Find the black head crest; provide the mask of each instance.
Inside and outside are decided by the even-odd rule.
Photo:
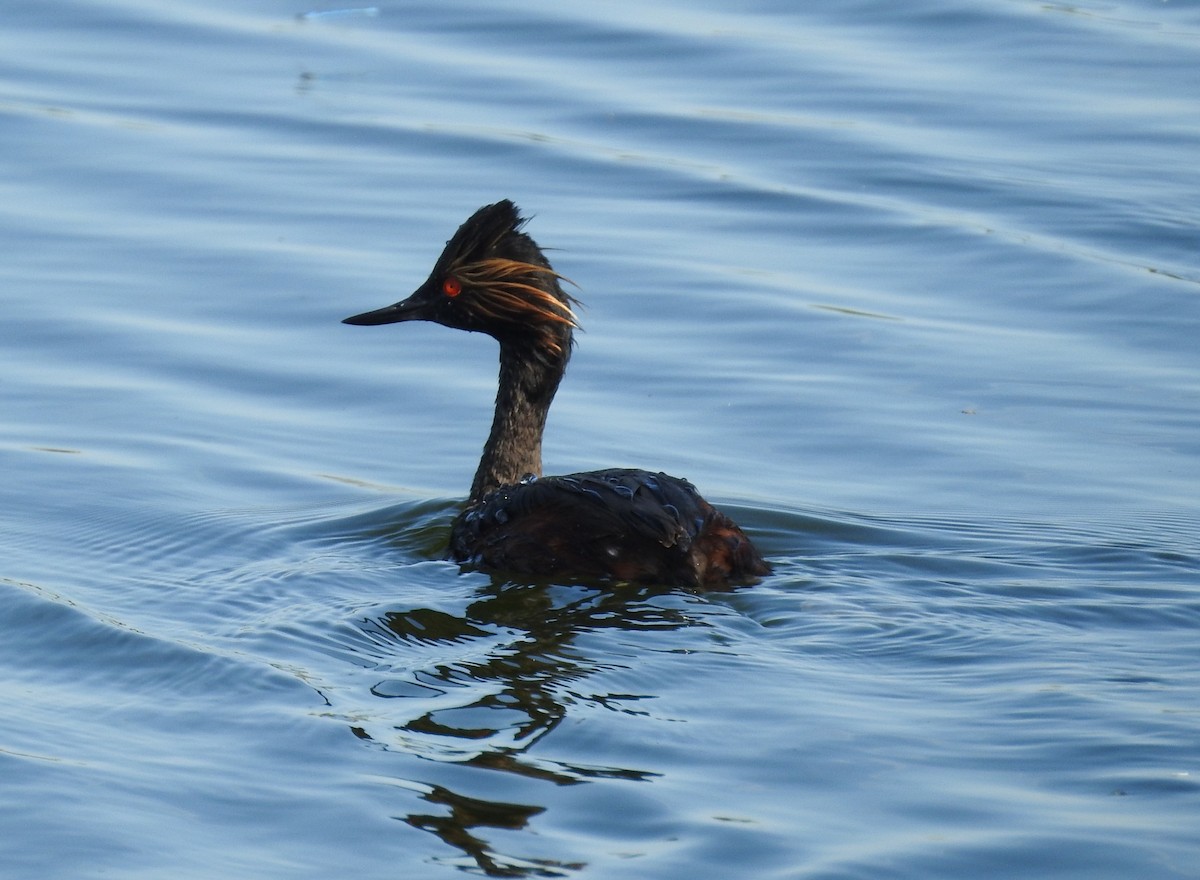
[[[348,323],[372,324],[423,319],[465,330],[488,333],[503,342],[525,342],[536,356],[555,359],[568,357],[578,323],[573,308],[577,301],[563,290],[560,281],[567,280],[553,269],[537,243],[522,230],[526,222],[513,202],[506,199],[477,209],[448,240],[427,281],[408,299],[387,308],[346,319]]]
[[[502,250],[512,250],[511,245],[526,242],[536,251],[537,247],[528,236],[520,231],[527,221],[521,216],[517,207],[511,200],[506,199],[480,208],[465,221],[447,242],[445,248],[434,269],[434,273],[450,271],[454,266],[479,261],[497,255],[506,239],[511,236],[516,240]]]
[[[436,264],[430,280],[444,288],[447,283],[460,285],[462,293],[454,298],[466,314],[467,329],[480,329],[502,338],[533,333],[548,353],[562,355],[570,344],[570,331],[578,326],[573,307],[575,300],[563,291],[559,281],[565,279],[554,270],[536,242],[522,230],[526,222],[513,202],[506,199],[479,209],[462,225],[448,242]]]

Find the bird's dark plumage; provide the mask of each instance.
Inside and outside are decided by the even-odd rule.
[[[479,209],[447,243],[430,276],[412,295],[394,305],[345,319],[345,323],[367,325],[423,320],[491,335],[500,343],[500,376],[493,423],[466,506],[452,525],[449,554],[457,561],[503,571],[545,577],[598,578],[691,586],[714,586],[753,579],[771,570],[739,527],[705,501],[687,480],[640,470],[616,469],[541,478],[541,442],[547,413],[570,356],[576,322],[571,298],[537,244],[522,230],[524,222],[513,203],[506,200]]]
[[[738,526],[704,500],[689,482],[665,474],[633,469],[614,469],[528,480],[497,489],[461,514],[452,532],[451,553],[457,559],[530,575],[556,575],[566,570],[579,577],[612,577],[620,580],[700,586],[767,572],[761,560]]]

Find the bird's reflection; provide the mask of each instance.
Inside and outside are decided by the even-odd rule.
[[[485,643],[486,650],[465,653],[469,659],[409,672],[411,694],[391,683],[380,687],[380,696],[422,696],[433,705],[393,729],[388,747],[409,749],[424,756],[562,785],[573,785],[600,778],[642,781],[656,774],[636,769],[575,764],[533,758],[527,751],[562,722],[570,706],[586,702],[636,714],[637,694],[581,694],[574,686],[602,667],[573,645],[579,635],[609,627],[629,630],[678,629],[694,622],[684,611],[653,602],[671,589],[642,587],[557,587],[549,585],[515,585],[496,582],[483,590],[461,617],[431,609],[394,610],[365,622],[374,643],[387,639],[406,644]],[[582,865],[505,856],[493,851],[478,829],[522,829],[543,807],[476,799],[436,786],[422,786],[424,801],[444,808],[439,814],[412,814],[404,818],[411,825],[431,832],[469,857],[471,870],[493,876],[560,876]]]
[[[429,803],[446,807],[448,811],[440,815],[410,814],[404,820],[413,827],[432,832],[448,844],[464,853],[474,866],[489,876],[506,877],[561,877],[568,871],[583,868],[584,864],[542,859],[513,859],[493,852],[487,841],[473,833],[474,829],[487,828],[519,830],[525,827],[529,818],[543,811],[540,807],[471,798],[453,792],[441,786],[433,786],[422,798]]]

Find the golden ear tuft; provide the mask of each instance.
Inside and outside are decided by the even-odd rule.
[[[573,282],[548,267],[511,259],[497,257],[482,260],[455,268],[455,276],[465,284],[477,289],[481,293],[473,301],[473,307],[482,314],[491,318],[532,323],[563,324],[575,329],[579,326],[572,305],[576,300],[564,293],[562,299],[532,282],[537,276],[547,276],[572,284]]]

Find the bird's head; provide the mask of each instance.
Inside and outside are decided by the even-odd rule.
[[[408,297],[392,305],[344,319],[344,324],[373,325],[419,320],[434,322],[448,327],[489,334],[503,343],[528,347],[529,353],[547,360],[564,361],[569,356],[577,321],[573,309],[577,301],[563,290],[560,282],[566,280],[554,271],[540,248],[522,229],[525,221],[512,201],[504,200],[478,209],[450,238],[427,280]]]

